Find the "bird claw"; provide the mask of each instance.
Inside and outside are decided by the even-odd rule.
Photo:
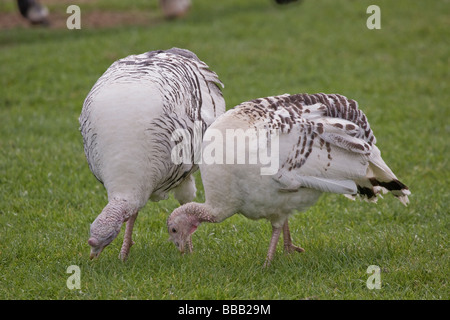
[[[263,265],[263,268],[268,268],[270,266],[271,262],[271,260],[267,259],[266,259]]]
[[[300,253],[305,251],[306,250],[302,248],[294,245],[293,244],[289,244],[291,245],[284,246],[284,251],[289,254],[294,252],[297,251],[295,252],[300,252]]]
[[[135,244],[135,243],[136,242],[132,241],[128,244],[129,243],[124,243],[120,251],[119,255],[119,259],[123,261],[124,263],[127,260],[131,246]]]
[[[300,253],[305,251],[306,250],[302,248],[294,245],[292,244],[288,245],[285,245],[284,247],[284,251],[289,254],[295,252],[300,252]],[[267,268],[270,267],[271,261],[272,259],[268,257],[267,257],[263,265],[263,268]]]
[[[128,255],[129,254],[121,251],[119,254],[119,259],[124,262],[127,260]]]
[[[119,259],[123,261],[124,263],[127,259],[129,254],[129,248],[130,250],[129,246],[127,249],[123,248],[121,250],[119,254]]]

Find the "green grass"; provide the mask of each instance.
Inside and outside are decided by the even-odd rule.
[[[449,299],[449,163],[450,108],[449,69],[450,5],[448,1],[305,1],[300,5],[277,7],[267,0],[223,1],[195,0],[189,16],[179,21],[165,21],[159,17],[151,26],[71,30],[17,28],[0,32],[0,253],[0,299],[400,299]],[[290,221],[294,242],[307,249],[305,253],[285,256],[280,245],[271,268],[262,269],[271,232],[268,221],[251,221],[237,215],[220,224],[202,225],[193,237],[195,254],[181,256],[167,239],[166,218],[178,203],[173,199],[149,204],[139,213],[134,234],[136,243],[126,264],[117,259],[124,232],[94,261],[89,260],[88,227],[106,203],[106,192],[89,171],[84,155],[78,120],[84,98],[94,83],[113,61],[127,55],[175,46],[191,49],[214,70],[225,84],[224,94],[228,109],[245,100],[284,93],[315,92],[340,93],[357,100],[369,119],[385,161],[412,191],[411,204],[406,208],[389,195],[375,204],[348,200],[342,196],[327,194],[310,210],[295,215]],[[366,9],[372,3],[381,7],[382,30],[368,30]],[[382,286],[381,290],[369,290],[366,285],[368,265],[380,265]],[[77,264],[81,270],[81,290],[68,290],[66,268]],[[137,0],[132,9],[149,10],[149,18],[157,16],[157,5]],[[97,2],[99,9],[127,10],[122,1]],[[198,201],[205,200],[198,173]],[[97,6],[79,3],[83,14]],[[54,10],[65,10],[64,5],[53,5]]]

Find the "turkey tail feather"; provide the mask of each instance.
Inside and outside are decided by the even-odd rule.
[[[397,179],[395,175],[382,159],[381,154],[378,148],[374,145],[370,159],[369,165],[366,178],[356,181],[358,190],[358,194],[367,200],[372,202],[376,202],[377,196],[381,196],[382,193],[391,192],[394,196],[398,198],[401,203],[406,206],[409,202],[408,197],[411,193],[406,185]]]

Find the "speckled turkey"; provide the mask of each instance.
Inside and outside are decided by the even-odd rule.
[[[365,114],[358,107],[357,102],[341,95],[320,93],[273,96],[245,102],[230,110],[220,117],[206,130],[203,146],[205,162],[199,165],[205,192],[205,203],[188,203],[174,210],[167,222],[170,238],[182,253],[187,245],[192,252],[191,235],[202,222],[220,222],[238,212],[251,219],[268,219],[272,225],[273,230],[265,265],[271,263],[281,231],[284,235],[284,249],[289,252],[304,250],[292,244],[288,223],[289,217],[296,211],[305,210],[314,204],[323,192],[343,194],[351,198],[359,196],[374,203],[382,192],[390,192],[407,206],[410,192],[407,186],[400,182],[381,157],[375,138]],[[220,152],[225,160],[233,160],[233,164],[222,161],[210,161],[206,157],[210,149],[220,149],[220,145],[211,146],[217,139],[208,139],[211,135],[225,137],[220,141],[233,141],[226,136],[237,132],[247,135],[249,142],[224,147]],[[261,170],[267,167],[263,162],[238,164],[237,157],[250,154],[251,146],[256,146],[259,155],[274,153],[275,170],[270,174],[262,174]],[[251,130],[276,136],[277,147],[267,138],[263,144],[256,140],[265,135],[250,135]],[[234,159],[224,154],[233,151]]]
[[[79,120],[84,143],[85,154],[91,171],[106,189],[109,202],[91,225],[88,243],[91,247],[91,259],[98,256],[104,248],[116,238],[121,229],[122,224],[126,222],[126,228],[120,258],[125,260],[133,243],[132,236],[133,226],[139,210],[150,200],[157,201],[167,198],[169,191],[173,191],[176,199],[182,204],[190,201],[194,198],[196,190],[194,180],[191,174],[199,168],[193,161],[174,163],[171,158],[171,152],[175,143],[172,134],[178,129],[193,131],[194,125],[200,124],[202,132],[220,115],[225,112],[225,103],[219,86],[223,86],[217,75],[192,52],[184,49],[174,48],[164,51],[152,51],[137,55],[132,55],[114,62],[98,80],[86,97]]]

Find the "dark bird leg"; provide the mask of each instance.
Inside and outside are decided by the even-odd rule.
[[[299,252],[303,252],[305,251],[303,248],[293,245],[288,224],[288,220],[287,219],[283,226],[284,249],[286,253],[291,253],[295,251]]]
[[[281,227],[276,227],[272,226],[272,235],[269,247],[268,252],[264,265],[264,267],[268,267],[270,264],[271,260],[272,260],[276,250],[276,248],[282,229]]]
[[[127,221],[126,224],[126,228],[124,237],[123,244],[120,251],[119,257],[123,262],[127,259],[131,246],[135,243],[132,239],[132,233],[135,221],[137,217],[138,213],[137,211],[136,213],[131,215]]]

